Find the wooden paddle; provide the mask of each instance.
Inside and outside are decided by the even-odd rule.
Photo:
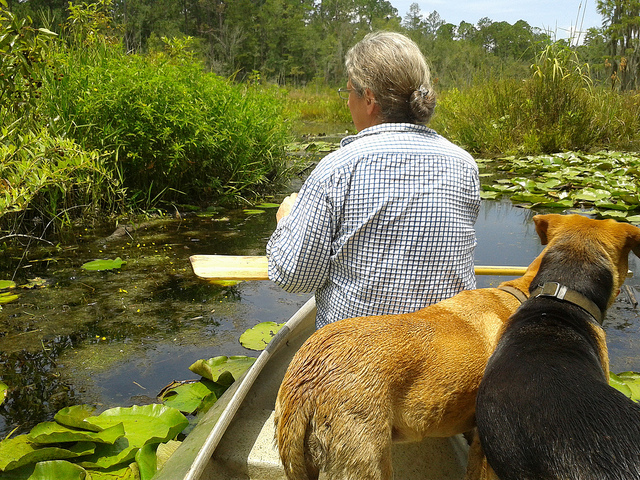
[[[196,275],[201,278],[211,280],[268,280],[268,272],[267,274],[268,262],[266,256],[240,256],[218,255],[192,255],[190,259],[193,270]],[[475,275],[482,275],[509,276],[522,276],[526,270],[526,267],[495,266],[475,266]]]

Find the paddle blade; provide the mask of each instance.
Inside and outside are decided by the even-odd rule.
[[[211,280],[268,280],[268,262],[266,256],[240,256],[218,255],[194,255],[189,258],[195,275],[201,278]]]

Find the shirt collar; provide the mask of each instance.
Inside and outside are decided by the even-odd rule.
[[[356,140],[368,136],[386,132],[405,133],[412,132],[426,134],[434,134],[435,132],[431,129],[423,125],[407,123],[383,123],[369,127],[362,130],[355,135],[348,136],[342,139],[339,146],[343,147]]]

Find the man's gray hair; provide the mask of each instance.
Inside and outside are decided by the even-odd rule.
[[[427,124],[432,117],[436,102],[436,96],[431,83],[430,70],[424,57],[416,43],[400,33],[380,31],[368,34],[347,52],[345,60],[346,72],[357,95],[362,96],[367,88],[371,90],[381,111],[381,119],[385,122],[403,122]]]

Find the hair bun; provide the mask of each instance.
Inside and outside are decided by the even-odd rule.
[[[422,96],[420,97],[424,98],[428,96],[430,92],[429,89],[424,86],[425,85],[420,85],[419,89],[416,91]]]

